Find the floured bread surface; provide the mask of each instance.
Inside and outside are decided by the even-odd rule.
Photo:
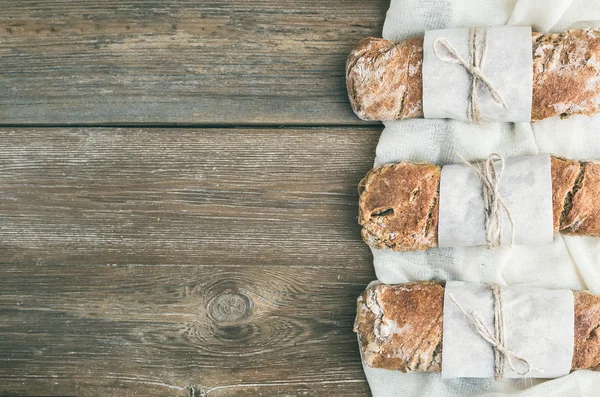
[[[574,291],[574,306],[575,310],[574,329],[574,348],[572,366],[572,370],[585,369],[600,371],[600,297],[592,294],[586,291]]]
[[[366,38],[359,42],[349,55],[346,66],[346,78],[348,94],[354,111],[358,117],[364,120],[389,120],[422,117],[422,78],[423,40],[418,38],[396,43],[388,40],[372,38]]]
[[[403,372],[441,372],[442,317],[443,313],[444,289],[442,283],[432,282],[422,282],[391,286],[380,284],[367,289],[358,299],[358,309],[355,330],[358,333],[363,360],[371,367],[399,370]]]
[[[573,235],[589,236],[600,237],[600,163],[596,162],[581,162],[579,175],[573,186],[570,198],[565,204],[564,217],[561,222],[561,232]]]
[[[553,211],[554,233],[559,232],[561,224],[565,221],[566,216],[571,207],[570,203],[572,198],[574,187],[581,171],[580,162],[558,157],[551,157],[551,167],[553,198]]]
[[[579,29],[556,34],[532,33],[533,78],[531,119],[534,121],[558,115],[564,118],[574,114],[591,115],[600,112],[600,31],[595,29]],[[422,98],[422,82],[423,38],[416,38],[398,43],[388,40],[376,38],[367,38],[360,41],[358,45],[351,51],[346,64],[346,76],[349,99],[355,113],[363,120],[390,120],[423,117]]]
[[[544,34],[534,33],[533,38],[533,95],[532,120],[539,120],[557,115],[564,117],[576,114],[592,115],[600,111],[600,31],[592,29],[572,30],[557,34]]]
[[[437,246],[437,227],[439,207],[438,202],[441,168],[434,164],[401,162],[396,164],[386,165],[372,169],[359,184],[359,223],[363,226],[362,233],[364,240],[370,245],[377,248],[390,248],[397,251],[404,251],[423,250]]]

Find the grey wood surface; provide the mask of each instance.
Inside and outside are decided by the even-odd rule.
[[[370,251],[362,241],[356,221],[357,183],[371,165],[380,127],[248,128],[18,128],[0,128],[0,395],[262,396],[368,396],[352,327],[356,297],[374,277]]]
[[[3,0],[0,4],[0,396],[362,396],[369,395],[352,329],[356,297],[374,277],[370,251],[359,237],[356,185],[371,165],[381,125],[363,123],[353,115],[344,88],[344,66],[347,53],[362,37],[379,35],[389,0],[228,0],[224,1],[158,0]]]
[[[346,56],[357,41],[366,36],[379,35],[389,0],[228,0],[224,1],[160,0],[2,0],[0,12],[0,123],[40,125],[61,124],[168,124],[181,123],[201,125],[254,124],[260,125],[357,124],[346,99],[344,68]]]

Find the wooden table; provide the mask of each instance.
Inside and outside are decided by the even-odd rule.
[[[0,18],[0,395],[145,396],[368,396],[352,326],[357,296],[374,276],[371,256],[356,223],[357,182],[371,166],[381,125],[363,123],[353,115],[345,95],[344,66],[347,53],[360,38],[379,35],[389,0],[229,0],[225,1],[177,0],[2,0]]]

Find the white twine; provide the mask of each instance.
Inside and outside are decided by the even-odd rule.
[[[442,61],[459,64],[464,67],[471,77],[471,90],[469,100],[469,105],[467,111],[467,117],[469,121],[479,123],[484,120],[480,109],[477,93],[480,85],[482,82],[489,92],[494,101],[502,105],[504,109],[508,110],[509,108],[505,100],[501,94],[484,74],[483,69],[488,47],[488,29],[484,27],[483,32],[482,44],[479,44],[479,36],[481,33],[481,28],[471,28],[469,31],[469,62],[462,58],[455,47],[444,37],[438,37],[433,44],[433,53]],[[438,51],[438,44],[442,46],[449,55],[441,55]]]
[[[515,226],[510,212],[506,204],[500,194],[500,181],[505,168],[505,161],[503,157],[496,153],[490,154],[486,160],[479,163],[476,166],[470,163],[463,157],[459,154],[455,153],[465,166],[469,167],[482,182],[482,187],[485,215],[486,241],[488,248],[492,249],[502,247],[503,236],[502,219],[502,210],[507,214],[511,227],[511,241],[510,246],[514,246],[515,232]],[[501,161],[501,167],[499,171],[496,168],[495,160]]]
[[[474,311],[468,313],[450,292],[448,296],[462,313],[476,332],[480,336],[494,348],[495,359],[494,363],[496,379],[502,379],[504,376],[505,363],[507,363],[511,370],[521,376],[528,376],[534,368],[529,361],[507,347],[506,336],[501,288],[496,285],[490,285],[489,287],[492,292],[494,300],[494,332],[490,331],[485,325],[478,313]],[[515,363],[519,363],[527,368],[523,371],[516,370]]]

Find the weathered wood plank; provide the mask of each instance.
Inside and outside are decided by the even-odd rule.
[[[36,265],[26,266],[3,264],[2,268],[0,305],[0,394],[21,395],[74,395],[189,396],[193,386],[197,396],[284,395],[330,395],[365,396],[369,388],[364,381],[355,337],[351,330],[355,311],[355,298],[373,276],[368,266],[351,272],[321,267],[291,270],[287,267],[257,266],[231,269],[227,266]]]
[[[198,396],[274,395],[363,395],[367,393],[351,328],[354,315],[354,299],[374,276],[369,249],[362,243],[356,223],[356,184],[371,165],[379,128],[229,129],[198,129],[4,128],[0,134],[0,394],[43,395],[189,395],[191,385]]]
[[[378,130],[373,128],[337,128],[278,130],[113,129],[91,128],[82,129],[0,129],[0,249],[3,261],[10,263],[129,263],[152,264],[167,263],[213,265],[217,257],[233,266],[264,264],[287,264],[296,266],[361,267],[368,250],[361,241],[357,220],[357,183],[371,166]]]
[[[278,124],[359,124],[347,100],[344,82],[344,68],[346,56],[357,41],[366,36],[379,35],[389,0],[342,0],[323,2],[319,0],[196,1],[176,0],[170,1],[70,0],[55,2],[36,0],[3,0],[0,16],[0,124],[76,123],[107,123]]]

